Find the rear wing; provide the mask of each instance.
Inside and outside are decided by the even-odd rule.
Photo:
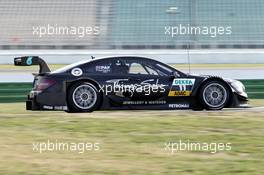
[[[17,66],[26,66],[39,65],[39,74],[41,74],[45,73],[50,72],[50,70],[47,64],[44,60],[37,56],[22,56],[24,57],[20,57],[14,58],[14,65]]]

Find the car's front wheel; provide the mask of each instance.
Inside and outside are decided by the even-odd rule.
[[[79,82],[70,87],[68,95],[68,105],[70,112],[91,112],[98,108],[98,107],[100,103],[100,94],[97,89],[94,85],[88,82]]]
[[[199,96],[200,102],[204,107],[205,109],[210,110],[220,110],[226,106],[228,102],[230,97],[230,93],[229,89],[225,83],[220,81],[209,81],[202,86],[201,89]]]

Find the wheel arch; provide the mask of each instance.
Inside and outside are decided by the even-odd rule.
[[[98,107],[99,109],[102,105],[103,101],[103,94],[100,90],[100,85],[96,80],[89,78],[80,78],[80,79],[69,81],[66,82],[66,99],[67,105],[69,101],[68,100],[68,94],[71,87],[75,84],[81,82],[86,82],[90,83],[96,87],[99,92],[101,100],[100,99],[100,103]]]
[[[212,76],[213,77],[209,77],[203,80],[196,89],[193,95],[198,101],[199,94],[201,93],[201,89],[203,85],[209,82],[214,81],[219,81],[225,84],[228,89],[230,96],[228,103],[227,102],[226,106],[230,106],[232,104],[233,100],[233,92],[231,87],[224,79],[220,77],[216,77]]]

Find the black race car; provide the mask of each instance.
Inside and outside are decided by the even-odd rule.
[[[40,65],[39,73],[35,75],[32,91],[29,93],[26,105],[27,110],[62,110],[70,112],[90,112],[96,110],[121,109],[189,109],[200,110],[204,109],[211,110],[219,110],[223,108],[236,107],[243,107],[247,106],[247,96],[244,85],[237,80],[225,79],[215,76],[198,76],[186,74],[158,61],[147,58],[130,56],[114,57],[87,60],[66,66],[55,71],[51,72],[45,61],[37,56],[26,56],[13,59],[16,66],[23,66]]]

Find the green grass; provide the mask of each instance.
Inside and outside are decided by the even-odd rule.
[[[264,145],[264,111],[255,112],[253,111],[233,111],[227,110],[215,112],[175,111],[104,111],[81,114],[70,114],[62,112],[38,112],[26,111],[24,108],[24,103],[15,103],[11,104],[0,104],[0,174],[6,174],[10,175],[19,174],[69,174],[133,174],[141,174],[145,175],[150,174],[197,174],[201,175],[214,174],[257,174],[261,175],[264,173],[263,169]],[[79,154],[76,152],[67,152],[63,151],[38,153],[32,151],[32,142],[45,142],[48,140],[54,141],[57,140],[67,142],[99,142],[101,150],[97,152],[87,152],[83,154]],[[208,152],[192,151],[183,151],[170,154],[164,150],[164,143],[181,140],[185,141],[189,140],[194,142],[223,143],[232,142],[232,150],[219,152],[214,155]],[[255,106],[264,106],[264,100],[255,100],[250,103]]]

